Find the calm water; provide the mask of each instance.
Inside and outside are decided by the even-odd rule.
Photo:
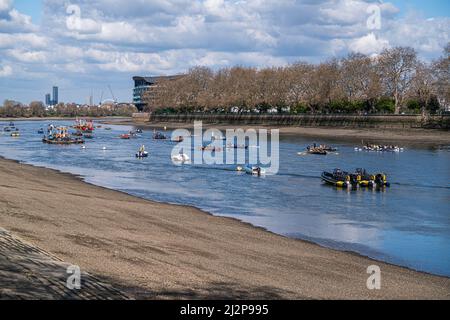
[[[319,156],[298,156],[297,152],[302,151],[312,140],[299,137],[280,138],[280,171],[278,175],[259,178],[240,174],[234,171],[235,166],[184,165],[180,167],[172,164],[170,154],[174,143],[167,141],[152,141],[150,131],[145,131],[138,139],[122,140],[117,136],[134,128],[125,126],[112,126],[112,131],[97,129],[95,139],[86,143],[86,151],[79,146],[52,146],[43,144],[37,130],[41,127],[46,128],[48,122],[16,122],[23,135],[19,138],[11,138],[8,133],[0,133],[0,155],[32,164],[56,169],[84,176],[88,182],[157,201],[193,205],[214,214],[237,218],[280,234],[313,241],[322,245],[343,250],[351,250],[367,256],[431,273],[450,276],[450,147],[416,149],[409,147],[401,154],[354,152],[354,144],[345,142],[332,143],[341,149],[337,155]],[[319,178],[322,170],[331,170],[336,167],[351,170],[363,166],[370,171],[382,171],[387,173],[393,187],[383,192],[368,190],[349,191],[336,189],[323,184]],[[134,155],[140,144],[146,144],[152,157],[138,161]],[[58,122],[54,124],[72,125],[72,122]],[[0,129],[9,123],[0,121]]]

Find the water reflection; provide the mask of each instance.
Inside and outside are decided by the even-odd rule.
[[[17,126],[21,129],[21,138],[13,139],[4,133],[0,134],[0,155],[30,163],[80,175],[88,182],[157,201],[197,206],[213,214],[233,217],[284,235],[313,241],[323,245],[344,250],[351,250],[375,258],[438,274],[450,275],[450,220],[448,215],[450,199],[450,150],[448,146],[436,148],[416,148],[409,145],[404,153],[370,153],[354,151],[355,143],[320,140],[313,141],[299,136],[282,137],[280,145],[280,174],[260,179],[236,172],[234,165],[195,165],[173,166],[170,156],[174,143],[167,141],[153,141],[151,129],[136,139],[120,140],[119,135],[134,129],[128,126],[113,126],[111,131],[96,129],[95,139],[86,142],[86,149],[76,146],[51,146],[42,144],[38,129],[47,126],[46,122],[17,122]],[[322,170],[331,170],[337,167],[348,170],[364,167],[369,171],[382,171],[387,173],[393,187],[383,190],[357,190],[337,189],[323,184],[320,179]],[[300,156],[296,154],[312,142],[334,144],[339,148],[338,153],[327,156]],[[145,144],[151,156],[147,159],[137,160],[134,155],[140,144]],[[67,125],[71,122],[58,122]]]

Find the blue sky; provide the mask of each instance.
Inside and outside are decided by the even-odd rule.
[[[423,60],[430,61],[440,56],[445,45],[449,42],[450,18],[450,0],[410,1],[340,0],[127,0],[0,0],[0,100],[12,99],[28,103],[33,100],[43,100],[45,93],[50,92],[53,85],[60,86],[60,98],[66,102],[86,103],[90,93],[94,91],[94,101],[98,101],[102,93],[104,98],[110,98],[108,84],[112,87],[115,95],[122,101],[131,101],[132,75],[164,75],[186,72],[189,68],[200,65],[215,68],[242,65],[260,67],[285,65],[297,61],[320,62],[332,57],[342,57],[353,51],[375,56],[385,48],[397,46],[412,46]],[[381,13],[381,28],[373,30],[366,25],[370,15],[367,10],[375,4]]]
[[[42,0],[15,0],[14,2],[14,6],[18,11],[28,15],[31,16],[34,23],[40,23],[41,21],[43,7],[42,6]]]
[[[446,0],[405,0],[392,0],[391,2],[400,9],[402,13],[407,13],[405,12],[412,11],[419,12],[428,18],[435,17],[448,17],[450,13],[450,1]]]

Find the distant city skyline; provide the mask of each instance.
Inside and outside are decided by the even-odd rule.
[[[6,98],[28,103],[33,100],[44,101],[49,88],[56,84],[59,88],[59,101],[85,103],[92,94],[94,104],[102,99],[112,99],[108,85],[119,102],[132,102],[133,76],[154,76],[184,73],[193,66],[201,65],[216,68],[238,65],[262,67],[284,65],[297,61],[319,62],[332,57],[341,57],[353,51],[371,55],[379,53],[383,48],[397,46],[413,46],[421,58],[430,61],[441,55],[443,47],[449,42],[450,18],[450,2],[446,0],[424,1],[324,0],[312,2],[308,0],[290,1],[264,1],[182,0],[161,2],[152,0],[127,1],[109,0],[0,0],[0,105]],[[368,9],[375,5],[380,9],[380,29],[370,29],[366,23],[370,16]]]

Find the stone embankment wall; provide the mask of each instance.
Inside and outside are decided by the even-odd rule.
[[[133,118],[137,121],[188,123],[195,121],[201,121],[208,124],[256,125],[296,126],[305,127],[324,127],[349,128],[405,129],[450,129],[450,115],[435,115],[431,116],[411,115],[309,115],[278,115],[280,114],[266,115],[230,114],[187,114],[165,115],[154,115],[148,114],[136,114]]]

